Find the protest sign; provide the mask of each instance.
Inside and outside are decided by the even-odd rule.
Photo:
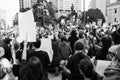
[[[53,58],[53,52],[52,47],[52,43],[50,38],[43,38],[42,40],[41,38],[41,43],[40,50],[46,51],[48,54],[50,61],[51,62]]]
[[[104,76],[104,70],[110,65],[111,61],[98,60],[97,59],[96,72],[97,72],[102,75]]]
[[[26,40],[25,39],[26,34],[28,36],[28,40],[26,41],[31,42],[35,42],[36,40],[36,31],[34,19],[32,10],[30,10],[24,13],[20,13],[19,16],[19,31],[20,37],[22,40]]]

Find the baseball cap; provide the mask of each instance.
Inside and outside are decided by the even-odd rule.
[[[117,49],[120,45],[115,45],[113,46],[112,46],[107,50],[112,53],[116,53]]]

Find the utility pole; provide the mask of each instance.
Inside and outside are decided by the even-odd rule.
[[[85,7],[85,0],[83,0],[83,4],[84,16],[84,24],[83,22],[84,28],[86,23],[86,18]]]

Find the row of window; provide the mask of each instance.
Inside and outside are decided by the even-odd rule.
[[[20,0],[20,10],[28,8],[30,8],[34,5],[37,4],[37,0]]]
[[[71,10],[65,10],[59,9],[61,10],[57,10],[54,12],[59,12],[57,11],[64,12],[71,12]],[[77,10],[77,12],[81,12],[81,10]]]

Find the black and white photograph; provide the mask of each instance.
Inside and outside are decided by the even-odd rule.
[[[120,0],[0,0],[0,80],[120,80]]]

